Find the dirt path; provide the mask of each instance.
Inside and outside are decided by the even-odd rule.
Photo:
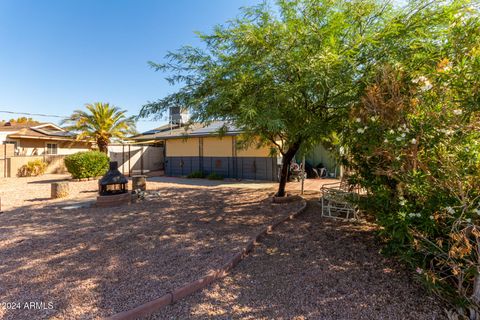
[[[222,281],[212,284],[209,288],[191,296],[151,317],[151,319],[336,319],[444,319],[442,307],[418,285],[414,283],[409,273],[393,261],[385,258],[379,252],[380,247],[374,238],[375,227],[371,225],[341,221],[320,217],[319,206],[316,202],[310,202],[307,211],[297,219],[284,224],[271,235],[264,238],[252,255],[242,262]]]

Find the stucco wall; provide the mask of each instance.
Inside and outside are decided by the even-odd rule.
[[[176,139],[170,139],[166,140],[166,156],[169,157],[195,156],[199,156],[199,138],[190,138],[186,139],[182,138]]]
[[[265,146],[258,148],[254,145],[246,149],[237,149],[237,157],[269,157],[270,155],[270,147],[266,146]]]
[[[8,177],[8,158],[13,156],[14,154],[14,145],[12,144],[0,144],[0,177]]]
[[[81,142],[59,141],[52,141],[36,139],[11,139],[17,142],[17,148],[20,156],[33,156],[42,155],[46,153],[46,147],[47,143],[53,143],[58,145],[58,155],[66,155],[89,150],[91,146],[87,143]]]
[[[37,160],[46,161],[48,165],[45,173],[63,173],[67,172],[64,163],[64,155],[58,155],[54,156],[15,156],[7,159],[7,177],[14,177],[18,175],[19,170],[22,166],[27,164],[28,162]]]
[[[223,137],[207,137],[203,138],[203,156],[208,157],[233,157],[233,140],[231,136],[225,136]]]
[[[233,157],[233,141],[231,136],[225,136],[223,137],[203,137],[203,157]],[[190,138],[186,139],[183,138],[171,139],[166,140],[166,157],[200,156],[199,151],[200,145],[199,138]],[[270,149],[267,145],[260,148],[258,148],[254,145],[246,149],[237,149],[236,151],[237,157],[270,157]]]

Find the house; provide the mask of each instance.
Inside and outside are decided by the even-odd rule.
[[[33,160],[41,160],[45,161],[49,164],[47,168],[48,173],[65,171],[63,160],[64,156],[70,154],[82,151],[88,151],[91,147],[91,143],[86,141],[78,141],[73,133],[69,132],[58,126],[52,123],[37,123],[33,124],[11,123],[7,122],[0,126],[0,177],[12,177],[16,176],[20,167]]]
[[[151,130],[131,138],[138,144],[142,143],[164,147],[164,160],[165,174],[169,176],[185,176],[197,171],[201,171],[205,174],[215,173],[229,178],[277,181],[279,174],[281,158],[271,155],[271,145],[259,146],[253,145],[247,148],[239,148],[237,142],[242,131],[232,125],[222,121],[215,121],[209,125],[193,124],[187,127],[180,124],[168,124],[156,129]],[[325,164],[330,172],[334,172],[336,165],[333,159],[323,147],[319,146],[307,156],[307,160],[316,165],[321,162]],[[221,136],[219,132],[220,128],[226,128]]]
[[[0,126],[0,144],[14,144],[15,148],[15,155],[20,156],[60,155],[66,155],[82,151],[88,151],[91,147],[91,143],[84,141],[77,141],[74,134],[52,123],[27,124],[13,123],[7,122],[2,126]]]

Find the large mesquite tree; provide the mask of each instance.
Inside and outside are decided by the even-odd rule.
[[[205,123],[214,120],[229,120],[244,131],[243,142],[274,145],[283,158],[278,196],[284,196],[289,163],[300,149],[306,149],[328,137],[334,128],[341,122],[349,107],[358,95],[359,81],[368,69],[368,51],[373,49],[372,38],[381,28],[384,18],[391,9],[388,5],[372,0],[350,1],[308,0],[286,1],[277,1],[277,10],[272,10],[266,5],[245,9],[240,17],[214,29],[213,33],[198,35],[204,44],[204,48],[184,47],[167,55],[167,62],[160,64],[151,63],[154,68],[169,74],[167,78],[171,84],[181,85],[177,91],[157,101],[149,103],[142,108],[140,117],[162,114],[172,106],[182,106],[190,109],[194,120]]]

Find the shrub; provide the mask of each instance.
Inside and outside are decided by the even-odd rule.
[[[195,171],[193,172],[188,175],[187,174],[187,178],[205,178],[205,174],[201,171]]]
[[[450,62],[445,58],[429,73],[417,75],[390,67],[383,67],[373,84],[366,88],[363,99],[353,111],[348,125],[342,134],[344,150],[343,163],[352,170],[354,177],[369,193],[361,203],[362,208],[371,213],[382,227],[380,235],[388,242],[384,252],[397,255],[416,272],[416,276],[438,295],[464,309],[479,310],[480,292],[480,276],[478,268],[480,253],[480,114],[478,107],[479,93],[469,89],[476,86],[466,87],[462,79],[480,66],[480,51],[477,59]],[[478,88],[480,78],[471,80]]]
[[[210,180],[223,180],[224,178],[223,176],[214,172],[213,172],[209,174],[207,178]]]
[[[90,151],[86,152],[79,152],[65,157],[64,162],[67,169],[73,178],[78,179],[94,177],[100,176],[104,175],[107,171],[109,167],[109,160],[108,156],[104,153],[97,151]]]
[[[19,168],[18,175],[19,177],[23,177],[36,176],[44,174],[47,166],[47,163],[39,159],[37,160],[30,161],[26,164]]]

